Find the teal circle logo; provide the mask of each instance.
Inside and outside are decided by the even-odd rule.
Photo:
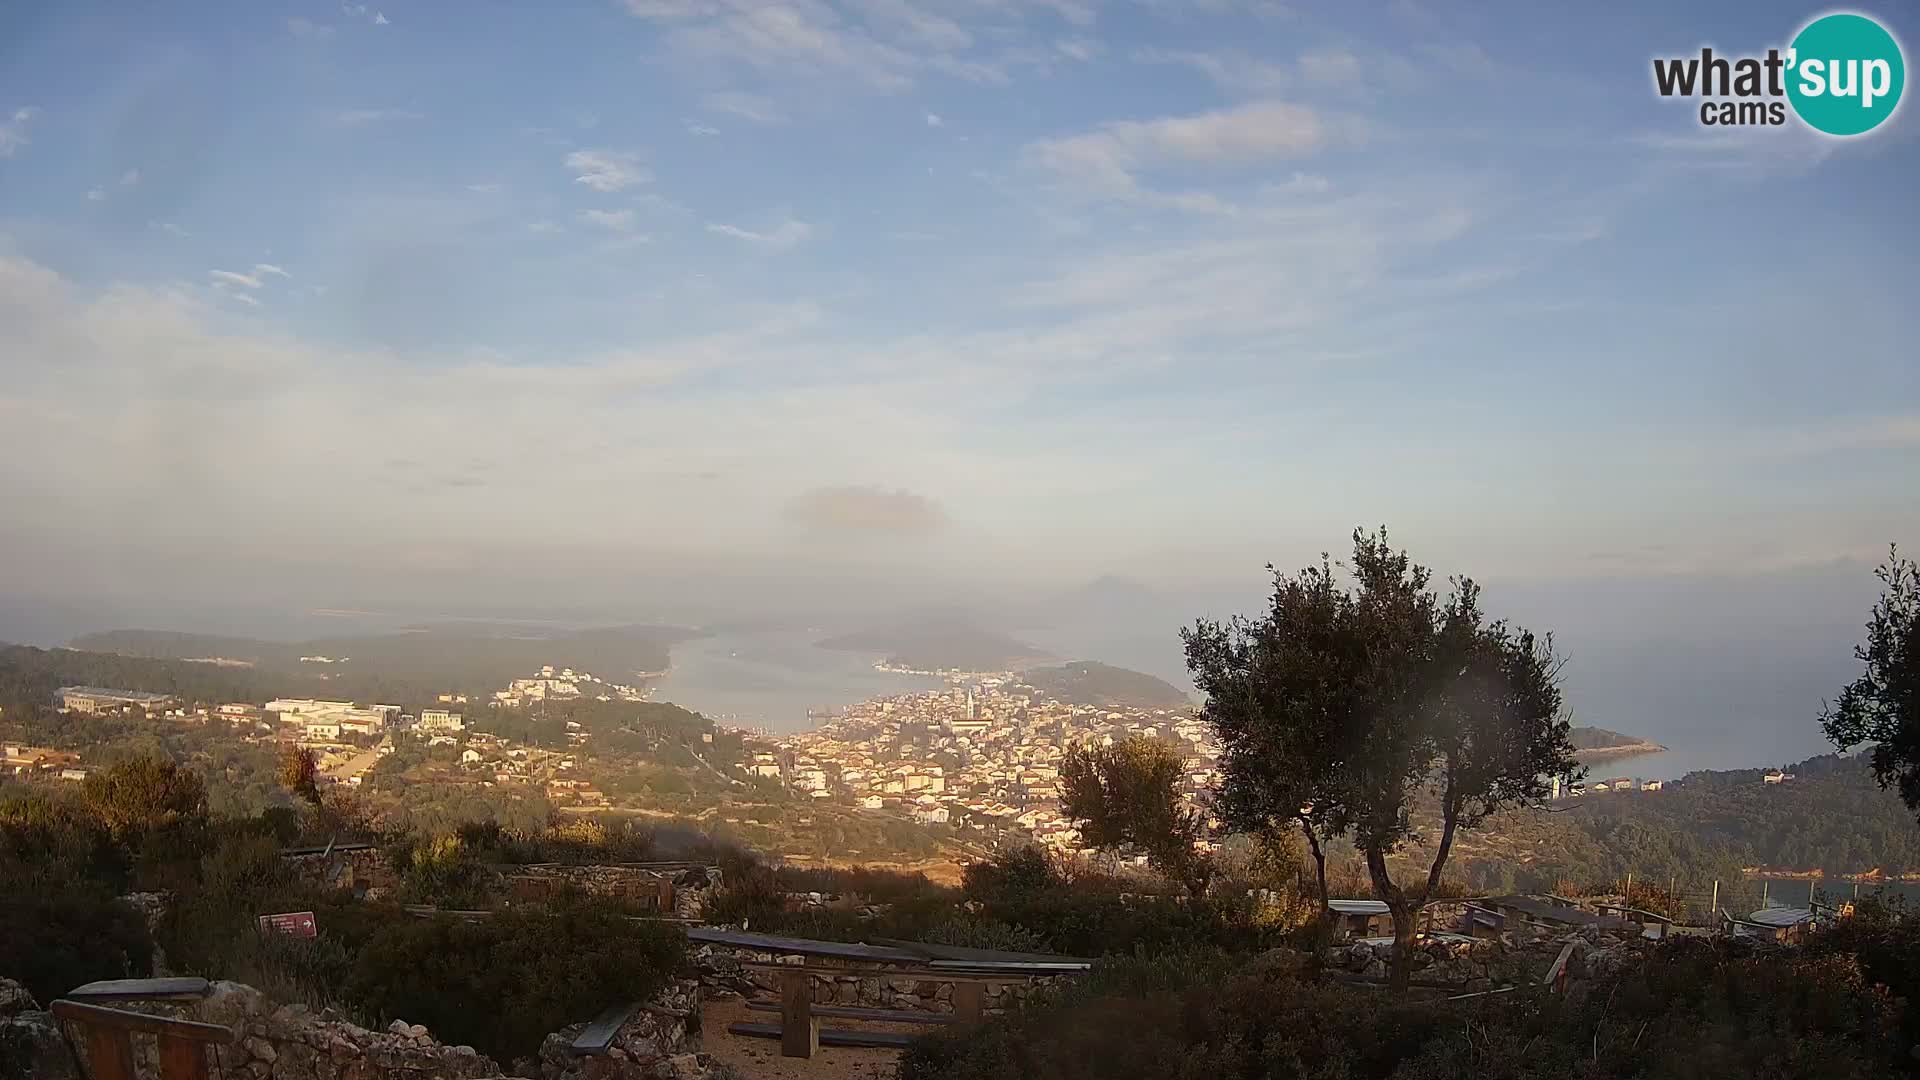
[[[1855,136],[1872,130],[1891,116],[1897,107],[1904,87],[1904,58],[1894,37],[1876,21],[1859,14],[1835,13],[1814,20],[1797,34],[1788,53],[1787,94],[1794,110],[1807,125],[1832,136]]]

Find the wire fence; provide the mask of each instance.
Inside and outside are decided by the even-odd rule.
[[[1837,909],[1848,903],[1873,898],[1897,898],[1905,903],[1920,900],[1920,886],[1901,882],[1880,882],[1788,876],[1756,876],[1725,880],[1692,881],[1671,877],[1626,876],[1613,884],[1613,892],[1629,906],[1665,914],[1678,925],[1694,927],[1718,927],[1724,915],[1745,920],[1752,912],[1769,907]]]

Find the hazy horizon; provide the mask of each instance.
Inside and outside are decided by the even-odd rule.
[[[84,2],[0,10],[0,640],[53,644],[90,630],[132,626],[297,638],[339,611],[700,623],[763,619],[848,623],[940,607],[1163,677],[1180,677],[1179,625],[1257,606],[1269,563],[1293,569],[1377,523],[1438,572],[1479,578],[1493,612],[1561,635],[1574,709],[1605,727],[1649,723],[1771,751],[1805,744],[1819,698],[1839,689],[1889,541],[1920,544],[1920,307],[1912,304],[1920,111],[1906,105],[1870,136],[1832,140],[1803,125],[1721,130],[1651,89],[1648,57],[1781,45],[1809,13],[1787,3],[1542,12],[1519,3],[1460,10],[1409,0],[1368,8],[1244,0],[626,0],[520,9],[281,0],[150,9]],[[1075,612],[1073,590],[1109,575],[1141,589]],[[1911,10],[1880,13],[1894,34],[1920,41]]]

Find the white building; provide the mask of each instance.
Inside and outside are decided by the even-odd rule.
[[[421,711],[416,727],[423,732],[451,732],[464,730],[464,720],[461,714],[439,709],[426,709]]]

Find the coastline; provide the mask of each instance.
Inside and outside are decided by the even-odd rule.
[[[1667,752],[1670,748],[1650,741],[1616,746],[1604,747],[1577,751],[1574,756],[1576,760],[1582,762],[1623,759]]]

